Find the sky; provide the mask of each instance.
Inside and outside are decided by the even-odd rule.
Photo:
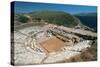
[[[97,7],[95,6],[89,6],[75,5],[61,4],[57,4],[43,3],[29,2],[14,2],[14,9],[15,13],[27,13],[35,11],[46,11],[44,10],[49,11],[62,11],[67,12],[73,14],[81,13],[85,13],[96,12],[97,11]]]

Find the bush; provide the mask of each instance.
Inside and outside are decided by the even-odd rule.
[[[18,21],[24,23],[25,23],[29,21],[29,18],[25,17],[27,16],[21,15],[18,17]]]

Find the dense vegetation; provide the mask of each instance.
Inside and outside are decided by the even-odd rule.
[[[20,21],[18,22],[27,23],[29,20],[29,18],[21,14],[16,14],[18,15],[14,15],[16,16],[16,20]]]
[[[76,26],[79,22],[79,20],[75,17],[67,13],[58,11],[41,11],[39,12],[34,12],[30,13],[30,17],[31,16],[33,21],[36,20],[40,21],[43,20],[44,20],[49,23],[60,25],[71,27]]]
[[[31,20],[34,24],[34,21],[36,23],[37,22],[44,23],[40,21],[42,21],[53,24],[61,25],[69,27],[73,27],[77,25],[79,23],[80,23],[79,19],[78,19],[72,15],[68,13],[57,11],[39,11],[37,12],[33,12],[25,14],[16,14],[15,16],[17,19],[16,20],[23,23],[29,22],[28,21],[30,18],[27,18],[26,15],[31,17]]]

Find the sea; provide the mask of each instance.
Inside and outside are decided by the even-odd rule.
[[[77,16],[75,17],[79,18],[82,23],[83,24],[89,27],[95,29],[93,30],[97,31],[97,16]]]

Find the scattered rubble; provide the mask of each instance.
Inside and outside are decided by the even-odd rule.
[[[14,32],[14,44],[11,45],[14,45],[14,57],[13,55],[14,59],[13,60],[15,65],[32,64],[36,64],[51,63],[55,63],[63,61],[75,56],[82,53],[80,52],[85,50],[86,50],[86,49],[91,47],[90,43],[91,41],[92,40],[97,39],[97,34],[93,32],[79,29],[68,28],[63,26],[59,26],[51,24],[47,24],[47,25],[42,26],[44,27],[36,26],[27,27],[20,29],[16,29]]]

